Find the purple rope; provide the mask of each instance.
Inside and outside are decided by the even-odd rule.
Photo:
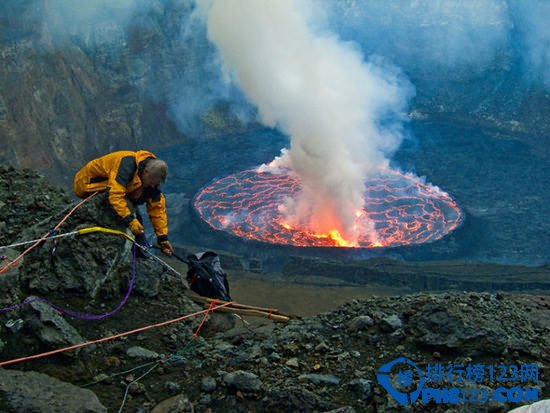
[[[135,279],[136,273],[136,245],[134,242],[133,247],[133,255],[132,274],[126,294],[117,306],[111,312],[100,314],[86,314],[67,309],[55,304],[44,298],[40,297],[33,297],[25,299],[24,301],[18,304],[3,308],[0,308],[0,312],[8,312],[28,305],[36,301],[45,303],[61,313],[76,318],[86,320],[99,320],[113,315],[119,311],[126,303],[131,293]]]

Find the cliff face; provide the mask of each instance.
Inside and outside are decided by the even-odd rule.
[[[113,36],[105,27],[90,33],[92,40],[87,44],[77,39],[68,41],[53,40],[53,36],[46,27],[29,17],[28,9],[34,6],[36,15],[47,12],[47,2],[26,1],[18,3],[24,19],[12,20],[17,11],[5,4],[0,10],[0,158],[1,163],[19,167],[33,167],[59,182],[68,183],[77,169],[89,159],[113,150],[146,148],[153,149],[161,145],[175,142],[182,137],[168,118],[163,104],[144,98],[145,91],[141,86],[142,79],[157,69],[145,63],[141,73],[128,73],[136,67],[131,57],[134,53],[157,49],[155,41],[162,41],[159,28],[149,28],[135,34],[136,38],[146,36],[150,39],[149,43],[114,41],[99,53],[95,43],[99,35]],[[168,46],[161,53],[174,52]],[[123,29],[110,27],[115,33]]]

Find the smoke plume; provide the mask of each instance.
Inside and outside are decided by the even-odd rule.
[[[547,68],[550,61],[550,30],[546,20],[550,12],[550,2],[546,0],[486,0],[481,2],[445,0],[401,0],[386,2],[375,0],[312,0],[319,10],[323,10],[329,27],[343,39],[356,41],[366,56],[375,53],[385,57],[406,70],[431,71],[434,65],[443,66],[448,76],[459,70],[461,77],[470,72],[474,76],[490,65],[498,55],[515,55],[522,61],[522,78],[550,88],[550,76]],[[73,0],[30,0],[23,2],[8,1],[0,3],[0,23],[9,26],[16,24],[41,27],[45,35],[59,45],[75,40],[100,47],[113,43],[124,42],[128,24],[137,15],[172,13],[175,8],[185,9],[192,13],[196,1],[203,5],[209,0],[90,0],[85,2]],[[172,39],[187,42],[192,37],[191,45],[203,45],[204,29],[194,25],[190,34],[190,20],[183,17],[181,30],[174,31]],[[212,98],[218,90],[205,89],[203,97]]]
[[[379,53],[390,59],[403,68],[428,73],[430,77],[439,72],[446,79],[458,76],[463,82],[468,76],[475,77],[488,68],[499,58],[519,59],[522,63],[521,76],[524,80],[550,88],[550,75],[547,69],[550,62],[550,26],[547,22],[550,11],[550,2],[546,0],[485,0],[481,2],[445,0],[406,0],[386,2],[375,0],[315,0],[326,11],[330,26],[344,38],[358,41],[365,53]]]
[[[225,72],[230,78],[238,83],[250,101],[257,106],[261,122],[267,126],[279,128],[291,137],[290,149],[277,160],[299,176],[303,188],[299,197],[287,203],[285,212],[290,223],[303,225],[318,233],[327,233],[336,228],[347,240],[355,239],[354,224],[357,212],[363,209],[364,185],[368,174],[387,164],[387,157],[395,151],[401,142],[398,120],[412,91],[410,84],[394,69],[382,66],[380,62],[370,61],[366,62],[354,44],[341,42],[334,34],[313,26],[310,19],[315,15],[317,25],[319,16],[309,1],[279,0],[222,0],[214,1],[208,11],[208,34],[219,50]]]
[[[415,79],[430,83],[434,77],[467,84],[469,78],[476,78],[499,59],[504,60],[496,70],[508,70],[519,62],[518,78],[535,87],[550,88],[550,26],[546,22],[550,9],[549,0],[486,0],[481,2],[445,0],[401,0],[386,2],[375,0],[312,0],[318,15],[310,16],[310,21],[321,20],[321,9],[327,26],[343,40],[353,41],[365,56],[379,55],[399,67]],[[180,26],[161,27],[166,39],[166,48],[180,49],[171,51],[174,61],[163,61],[163,67],[180,67],[180,74],[161,78],[149,56],[139,56],[133,50],[128,65],[130,69],[134,60],[138,74],[145,67],[156,74],[140,80],[146,97],[167,102],[170,115],[184,133],[195,135],[201,131],[201,115],[219,101],[229,102],[239,118],[246,120],[249,116],[248,109],[241,100],[238,89],[224,83],[215,66],[214,53],[206,38],[206,28],[195,20],[195,4],[205,7],[209,0],[93,0],[83,2],[73,0],[30,0],[23,2],[0,2],[0,25],[4,25],[6,38],[18,38],[22,33],[17,27],[24,26],[42,31],[45,37],[63,50],[68,42],[77,42],[91,53],[106,55],[105,60],[119,71],[117,55],[126,56],[127,30],[139,15],[138,25],[148,16],[153,24],[159,24],[156,16],[181,15]],[[294,8],[305,10],[306,6],[299,0]],[[181,64],[179,59],[183,54],[186,64]]]

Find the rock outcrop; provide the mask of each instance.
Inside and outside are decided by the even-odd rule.
[[[38,411],[46,413],[64,412],[71,413],[104,413],[108,411],[101,403],[93,392],[48,376],[40,373],[0,369],[0,407],[3,412],[25,412]]]

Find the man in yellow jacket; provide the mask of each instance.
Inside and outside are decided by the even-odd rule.
[[[135,216],[129,206],[128,201],[135,205],[146,203],[146,209],[152,225],[157,236],[157,240],[164,253],[171,256],[173,249],[168,239],[168,225],[167,221],[165,199],[160,189],[160,184],[164,182],[168,173],[167,164],[148,151],[141,150],[136,152],[130,151],[120,151],[114,152],[88,162],[85,166],[76,173],[74,180],[74,192],[79,198],[84,198],[95,192],[106,192],[108,201],[111,206],[136,237],[144,239],[144,230],[137,207]]]

